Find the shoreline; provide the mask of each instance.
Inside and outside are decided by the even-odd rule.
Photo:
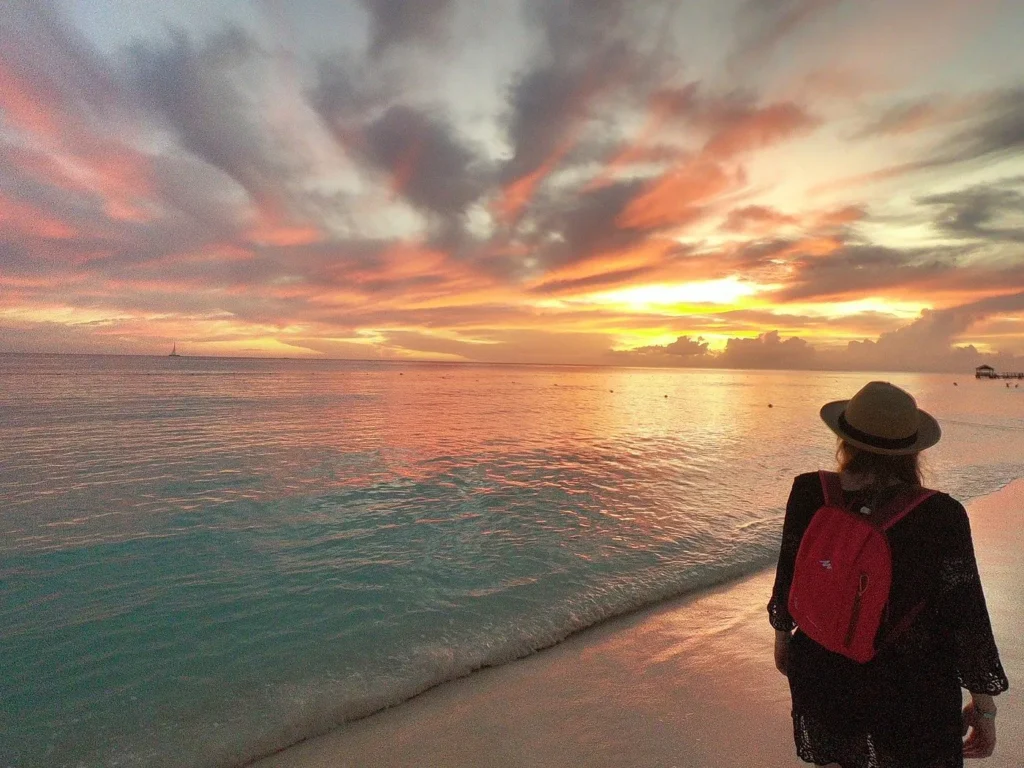
[[[735,572],[724,575],[716,581],[700,585],[668,597],[656,597],[645,603],[579,628],[570,630],[563,637],[529,651],[520,656],[503,661],[488,663],[459,675],[432,683],[392,704],[384,704],[364,714],[357,715],[325,731],[311,735],[256,758],[247,759],[241,763],[230,763],[227,768],[252,768],[259,766],[277,764],[267,762],[278,756],[316,740],[332,736],[337,732],[350,728],[431,695],[440,688],[451,685],[458,685],[479,675],[497,671],[547,653],[590,633],[599,632],[607,626],[629,621],[668,606],[685,606],[702,598],[730,588],[766,572],[769,566],[762,564],[752,565],[735,567]],[[774,563],[770,570],[774,576]]]
[[[772,634],[765,609],[775,573],[774,567],[652,605],[574,633],[556,645],[507,664],[485,668],[424,691],[405,701],[247,764],[253,768],[325,768],[329,766],[551,766],[578,764],[593,766],[792,766],[800,764],[792,744],[788,686],[772,665]],[[1024,753],[1024,708],[1016,702],[1015,687],[1024,675],[1024,613],[1017,576],[1024,564],[1024,479],[1017,479],[1003,488],[967,504],[988,605],[1011,691],[999,698],[998,744],[995,755],[983,763],[988,768],[1012,768]]]

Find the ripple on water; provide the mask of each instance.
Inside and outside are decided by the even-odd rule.
[[[815,421],[817,404],[855,392],[861,377],[839,374],[811,380],[795,374],[428,366],[191,360],[173,371],[166,360],[48,359],[27,372],[0,355],[0,391],[11,393],[0,415],[0,658],[17,660],[9,677],[17,760],[0,750],[0,761],[24,766],[230,764],[412,695],[430,684],[540,648],[605,617],[769,563],[777,543],[780,514],[793,473],[830,464],[834,447]],[[990,390],[951,392],[945,377],[915,377],[904,382],[948,428],[930,463],[937,484],[965,497],[983,493],[1021,473],[1020,415]]]

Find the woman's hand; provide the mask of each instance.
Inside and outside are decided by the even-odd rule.
[[[986,758],[992,755],[996,744],[996,734],[995,719],[983,716],[977,706],[975,701],[971,701],[963,708],[964,735],[970,728],[970,733],[964,742],[962,755],[966,758]],[[994,707],[984,710],[994,713]]]
[[[788,677],[788,656],[791,634],[788,632],[776,630],[775,636],[774,655],[775,666],[781,674]]]

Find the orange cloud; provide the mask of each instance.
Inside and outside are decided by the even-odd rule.
[[[332,283],[342,287],[341,292],[334,290],[332,298],[356,296],[362,304],[371,295],[377,307],[410,308],[465,305],[481,301],[494,289],[493,279],[482,275],[469,265],[453,258],[445,252],[416,242],[397,242],[388,247],[363,266],[356,267],[342,260],[324,270]]]
[[[722,225],[722,230],[762,238],[796,228],[809,232],[832,231],[861,220],[866,216],[862,207],[852,206],[801,215],[788,214],[770,206],[762,205],[751,205],[732,210]],[[797,252],[825,255],[834,251],[841,243],[835,236],[806,235],[797,245],[797,251],[789,250],[780,254],[785,255]]]
[[[600,90],[608,87],[608,83],[595,83],[596,75],[588,75],[584,79],[573,102],[570,106],[566,125],[561,129],[562,135],[546,158],[532,171],[513,181],[504,188],[501,198],[495,206],[498,218],[507,223],[512,223],[532,199],[538,186],[557,169],[561,162],[577,143],[585,127],[587,111],[592,100]]]
[[[560,142],[546,160],[533,171],[507,185],[496,205],[497,213],[500,219],[507,223],[512,223],[533,198],[537,188],[558,166],[575,144],[582,129],[578,125]]]
[[[784,258],[797,255],[807,255],[819,257],[827,256],[837,251],[845,245],[844,241],[836,237],[825,235],[819,235],[802,238],[778,254],[778,258]]]
[[[152,217],[145,203],[154,195],[149,160],[145,155],[123,145],[115,145],[104,142],[96,142],[79,155],[85,174],[82,185],[103,197],[105,211],[111,218],[123,221],[140,222],[149,221]]]
[[[75,238],[80,234],[75,228],[66,223],[59,220],[28,204],[14,200],[0,193],[0,225],[11,232],[45,239],[68,240]]]
[[[642,194],[632,201],[617,221],[621,226],[631,228],[644,228],[671,225],[684,225],[692,222],[702,215],[701,207],[717,197],[742,186],[745,182],[745,176],[742,171],[726,171],[720,164],[704,159],[686,162],[656,181]]]
[[[678,108],[677,102],[666,97],[664,93],[660,92],[651,96],[646,122],[632,143],[628,144],[613,158],[607,163],[603,171],[585,187],[583,191],[591,191],[611,184],[616,174],[633,164],[647,160],[651,143]]]
[[[581,262],[577,262],[547,273],[542,277],[527,284],[527,290],[538,293],[571,295],[582,292],[588,292],[598,285],[605,289],[629,284],[661,266],[670,252],[678,247],[673,241],[660,238],[651,238],[641,245],[630,249],[604,253]]]
[[[14,72],[0,58],[0,106],[7,120],[24,133],[43,139],[56,140],[60,135],[60,122],[53,110],[48,107],[46,100],[41,98],[32,89],[26,81]]]
[[[841,226],[865,219],[866,214],[865,210],[859,206],[850,205],[819,214],[815,219],[815,225],[828,227]]]
[[[801,108],[792,102],[785,102],[758,109],[729,124],[710,139],[705,146],[705,151],[714,157],[725,158],[769,146],[798,134],[808,132],[820,123],[809,115]]]
[[[56,97],[43,87],[20,76],[0,58],[0,110],[13,125],[44,149],[39,153],[26,149],[9,151],[10,159],[35,178],[60,188],[95,193],[103,199],[105,211],[113,219],[129,221],[144,221],[150,218],[142,201],[153,194],[148,159],[141,153],[118,141],[91,134],[80,117],[70,112],[55,102]]]
[[[325,234],[323,230],[308,222],[292,221],[292,217],[282,205],[273,201],[260,201],[255,208],[253,214],[254,220],[244,235],[246,242],[262,246],[279,247],[289,247],[307,245],[325,241]]]
[[[723,229],[735,232],[753,234],[761,236],[773,233],[781,229],[793,226],[799,223],[799,218],[785,214],[773,208],[761,205],[752,205],[732,211],[723,225]]]
[[[249,231],[246,238],[251,242],[259,245],[281,247],[306,245],[323,241],[323,233],[318,229],[311,226],[296,226],[283,224],[279,225],[267,222],[263,222]]]

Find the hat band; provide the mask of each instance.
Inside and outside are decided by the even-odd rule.
[[[898,449],[912,447],[917,441],[919,435],[916,431],[911,435],[905,438],[886,438],[877,436],[861,431],[849,424],[845,417],[845,413],[841,413],[838,418],[838,424],[851,438],[870,446],[882,449]]]

